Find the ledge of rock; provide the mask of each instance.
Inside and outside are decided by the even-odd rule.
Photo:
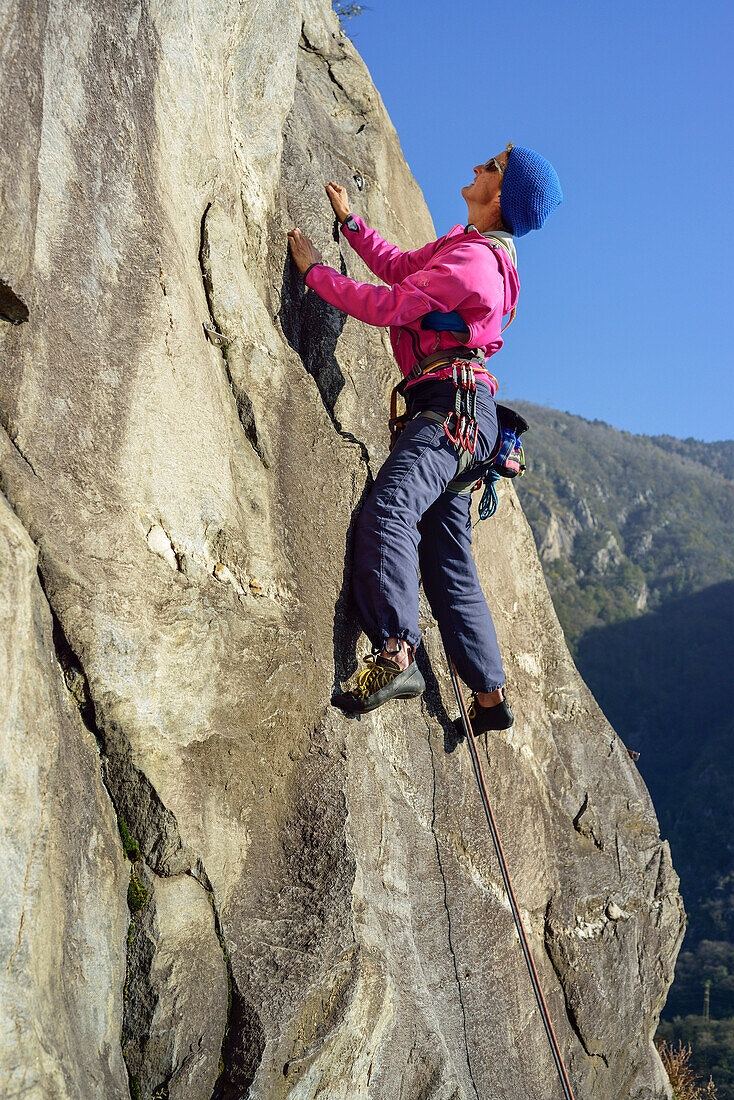
[[[432,238],[431,219],[370,76],[325,0],[212,1],[207,7],[96,0],[22,7],[0,0],[6,32],[1,83],[13,110],[0,117],[0,192],[9,202],[0,249],[0,487],[8,502],[0,508],[5,743],[0,827],[10,859],[2,921],[4,1043],[0,1063],[7,1097],[185,1098],[479,1100],[552,1095],[553,1068],[465,750],[454,742],[451,698],[437,628],[424,608],[426,697],[350,722],[328,705],[333,688],[352,674],[364,649],[348,601],[353,519],[387,451],[386,398],[395,373],[382,333],[342,315],[305,290],[286,257],[285,232],[298,223],[335,267],[364,280],[368,271],[337,237],[322,181],[341,179],[355,211],[404,249]],[[504,651],[517,722],[481,749],[514,883],[577,1100],[661,1100],[671,1092],[651,1040],[672,976],[684,920],[675,874],[646,789],[627,753],[574,669],[548,595],[531,535],[513,490],[502,491],[498,518],[477,529],[476,558]]]

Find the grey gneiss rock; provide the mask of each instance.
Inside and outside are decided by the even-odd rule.
[[[356,210],[403,248],[432,238],[431,220],[370,76],[324,0],[213,1],[206,7],[91,0],[24,7],[0,0],[5,27],[0,124],[0,192],[6,205],[1,250],[0,484],[15,513],[2,583],[24,611],[8,616],[4,660],[15,688],[6,720],[26,751],[7,756],[2,824],[13,859],[3,898],[8,1020],[0,1059],[7,1097],[117,1097],[127,1089],[118,1039],[124,1029],[128,1069],[141,1096],[207,1096],[230,1098],[514,1099],[555,1095],[554,1071],[463,745],[454,750],[448,687],[437,629],[425,610],[427,697],[351,722],[328,706],[335,683],[352,675],[362,648],[348,602],[349,545],[354,515],[386,453],[385,397],[395,371],[382,336],[306,294],[286,255],[285,231],[298,223],[333,264],[362,279],[368,272],[335,235],[322,181],[341,179]],[[505,654],[517,724],[487,744],[489,786],[551,1011],[579,1100],[670,1096],[652,1039],[684,925],[676,878],[644,784],[577,673],[563,643],[530,534],[513,491],[504,490],[498,518],[477,532],[477,560]],[[147,906],[134,916],[123,978],[127,918],[121,899],[129,874],[113,831],[115,810],[141,848],[137,880],[150,886]],[[94,766],[90,733],[65,697],[50,649],[48,599],[58,624],[59,660],[102,747],[105,789]],[[52,847],[56,790],[72,842]],[[44,771],[48,814],[35,803],[28,768]],[[45,598],[31,576],[30,543],[36,544]],[[43,890],[33,869],[40,860],[55,889]],[[221,347],[207,341],[204,322],[224,336]],[[84,949],[94,966],[66,965]]]
[[[37,548],[0,494],[0,716],[3,736],[0,742],[0,845],[3,853],[2,902],[0,909],[0,1092],[3,1097],[96,1097],[122,1100],[127,1094],[127,1079],[119,1042],[128,916],[125,895],[129,877],[111,804],[103,786],[95,737],[83,722],[72,694],[74,669],[68,664],[63,675],[56,653],[65,661],[63,638],[53,619],[37,577]]]
[[[212,908],[202,888],[190,876],[158,877],[141,870],[140,876],[149,893],[147,903],[132,926],[129,942],[123,1037],[125,1057],[130,1073],[141,1081],[141,1100],[155,1095],[158,1088],[165,1085],[169,1100],[209,1100],[219,1073],[218,1062],[227,1014],[227,968],[217,936]]]

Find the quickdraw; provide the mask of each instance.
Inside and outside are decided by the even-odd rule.
[[[445,434],[458,450],[467,451],[472,457],[475,453],[479,428],[476,416],[476,381],[472,364],[463,359],[452,361],[452,378],[456,391],[454,410],[448,414],[444,423]],[[455,421],[455,429],[453,435],[449,427],[452,417]]]

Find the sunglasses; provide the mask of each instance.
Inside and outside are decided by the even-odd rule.
[[[504,172],[504,170],[500,165],[496,157],[492,157],[489,161],[485,163],[484,167],[489,171],[496,170],[499,174],[501,179]]]

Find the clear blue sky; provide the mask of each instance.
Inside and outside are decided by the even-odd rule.
[[[502,149],[508,140],[537,149],[551,160],[560,175],[565,199],[543,230],[518,239],[521,291],[517,317],[494,364],[503,397],[521,397],[634,432],[714,440],[734,437],[734,347],[732,194],[734,190],[733,76],[734,39],[731,3],[586,2],[523,0],[500,4],[478,0],[373,0],[360,16],[344,24],[369,68],[398,132],[406,159],[422,188],[439,234],[466,218],[460,188],[472,179],[471,167]]]

